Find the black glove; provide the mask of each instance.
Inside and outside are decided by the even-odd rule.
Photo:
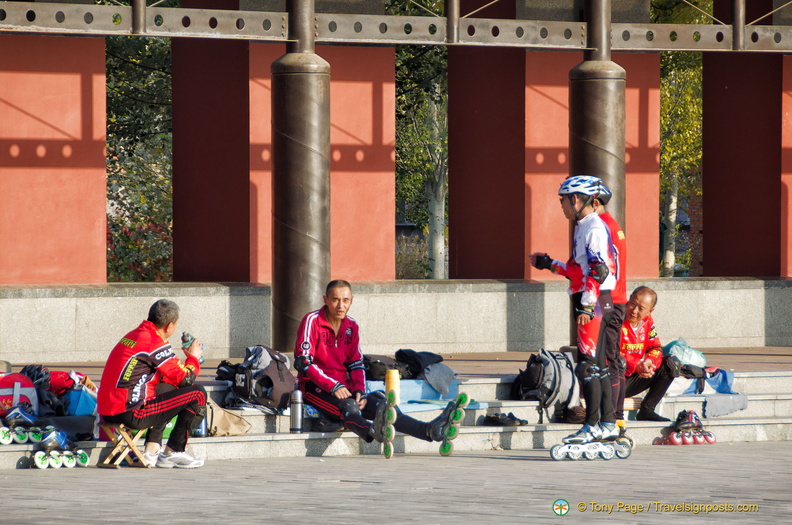
[[[538,269],[548,269],[548,270],[552,269],[552,263],[553,259],[551,258],[545,253],[537,257],[535,262],[534,267]]]

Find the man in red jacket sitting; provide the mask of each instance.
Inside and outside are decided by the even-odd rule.
[[[180,308],[172,301],[162,298],[151,306],[148,317],[140,326],[123,337],[110,353],[101,380],[98,396],[98,411],[104,421],[123,424],[132,429],[148,429],[144,454],[149,463],[161,468],[196,468],[203,465],[203,460],[191,457],[185,451],[187,440],[191,430],[199,426],[206,414],[207,393],[202,386],[194,384],[200,370],[201,343],[196,340],[184,351],[186,355],[185,364],[181,363],[167,339],[176,332]],[[178,416],[166,447],[161,451],[160,441],[164,427],[174,416]],[[178,387],[156,396],[156,387],[159,380]]]
[[[625,397],[632,397],[648,389],[648,393],[642,401],[636,419],[651,421],[670,421],[655,412],[655,408],[665,394],[674,378],[679,375],[679,361],[675,358],[664,358],[661,344],[651,315],[657,302],[657,295],[650,287],[640,286],[630,296],[621,335],[621,355],[626,360],[625,375],[620,378],[620,394],[617,401],[616,410],[616,420],[623,419],[623,407]]]

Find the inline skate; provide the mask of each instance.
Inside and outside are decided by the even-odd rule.
[[[623,420],[619,420],[615,423],[619,430],[619,435],[616,441],[625,442],[629,444],[631,449],[636,448],[636,444],[635,440],[631,437],[627,435],[627,431],[626,422]]]
[[[443,456],[448,456],[452,454],[454,446],[452,442],[459,434],[459,429],[464,418],[465,412],[464,408],[468,406],[470,399],[466,393],[459,393],[453,401],[450,401],[440,416],[431,423],[438,432],[439,436],[432,436],[433,438],[440,437],[441,443],[439,449],[439,453]]]
[[[694,410],[683,410],[678,415],[677,419],[667,437],[668,443],[675,445],[705,444],[714,444],[716,441],[715,435],[710,431],[704,430],[701,420]]]
[[[66,433],[57,429],[45,432],[39,445],[41,450],[36,451],[33,455],[33,462],[36,467],[40,469],[52,468],[56,469],[61,467],[72,468],[76,466],[87,467],[89,462],[89,457],[86,451],[77,448],[74,444],[70,442]]]
[[[392,443],[396,432],[393,423],[395,423],[397,416],[397,412],[395,407],[397,399],[395,390],[389,390],[386,395],[386,399],[377,408],[376,415],[372,423],[375,440],[383,443],[383,454],[386,459],[390,459],[393,455],[394,451]]]
[[[36,418],[28,407],[18,405],[11,408],[7,413],[4,419],[5,426],[0,427],[0,443],[6,445],[14,443],[21,444],[29,442],[37,443],[41,441],[43,434],[43,430],[36,425]]]
[[[566,458],[576,461],[583,457],[588,460],[593,460],[599,457],[606,461],[615,457],[622,459],[628,458],[632,452],[632,448],[626,440],[620,442],[618,432],[614,429],[604,429],[597,426],[584,425],[579,431],[562,439],[565,444],[557,444],[550,448],[550,457],[558,462]]]

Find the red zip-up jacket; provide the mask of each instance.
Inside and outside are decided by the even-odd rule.
[[[303,372],[298,373],[299,388],[304,391],[305,384],[310,381],[326,392],[332,392],[344,385],[351,392],[360,391],[365,393],[365,375],[363,365],[363,358],[359,342],[359,326],[349,315],[342,319],[337,336],[327,320],[325,306],[318,310],[307,314],[302,320],[299,328],[294,350],[295,362],[302,356],[308,365]]]
[[[154,324],[146,320],[137,328],[126,335],[112,350],[104,368],[98,393],[98,414],[103,415],[114,415],[138,408],[147,401],[155,397],[155,388],[158,381],[154,381],[157,372],[169,383],[178,386],[187,386],[193,383],[200,371],[200,365],[197,357],[191,356],[186,357],[186,364],[182,365],[168,341],[161,336]]]
[[[634,329],[628,319],[623,323],[621,335],[620,347],[622,356],[625,358],[626,364],[625,377],[631,376],[635,373],[638,363],[643,359],[652,361],[657,369],[661,367],[663,356],[663,350],[651,315],[647,315],[643,320],[639,326]]]

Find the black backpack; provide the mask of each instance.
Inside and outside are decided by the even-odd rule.
[[[232,381],[232,395],[227,397],[225,404],[227,408],[244,404],[262,405],[268,409],[275,410],[283,409],[288,405],[290,392],[296,388],[295,378],[291,372],[289,360],[284,354],[263,345],[257,345],[246,349],[246,358],[242,363],[234,364],[224,360],[218,367],[216,379]]]
[[[393,357],[382,355],[367,355],[363,357],[364,363],[365,376],[367,380],[378,381],[384,380],[386,375],[387,370],[394,369],[399,370],[401,379],[412,379],[414,376],[406,364],[398,361]]]
[[[541,349],[539,354],[531,355],[526,365],[526,369],[519,372],[512,385],[511,392],[512,399],[521,400],[538,400],[539,423],[543,424],[543,414],[547,414],[549,420],[562,420],[565,408],[579,406],[579,383],[574,371],[574,367],[572,361],[566,353]]]

